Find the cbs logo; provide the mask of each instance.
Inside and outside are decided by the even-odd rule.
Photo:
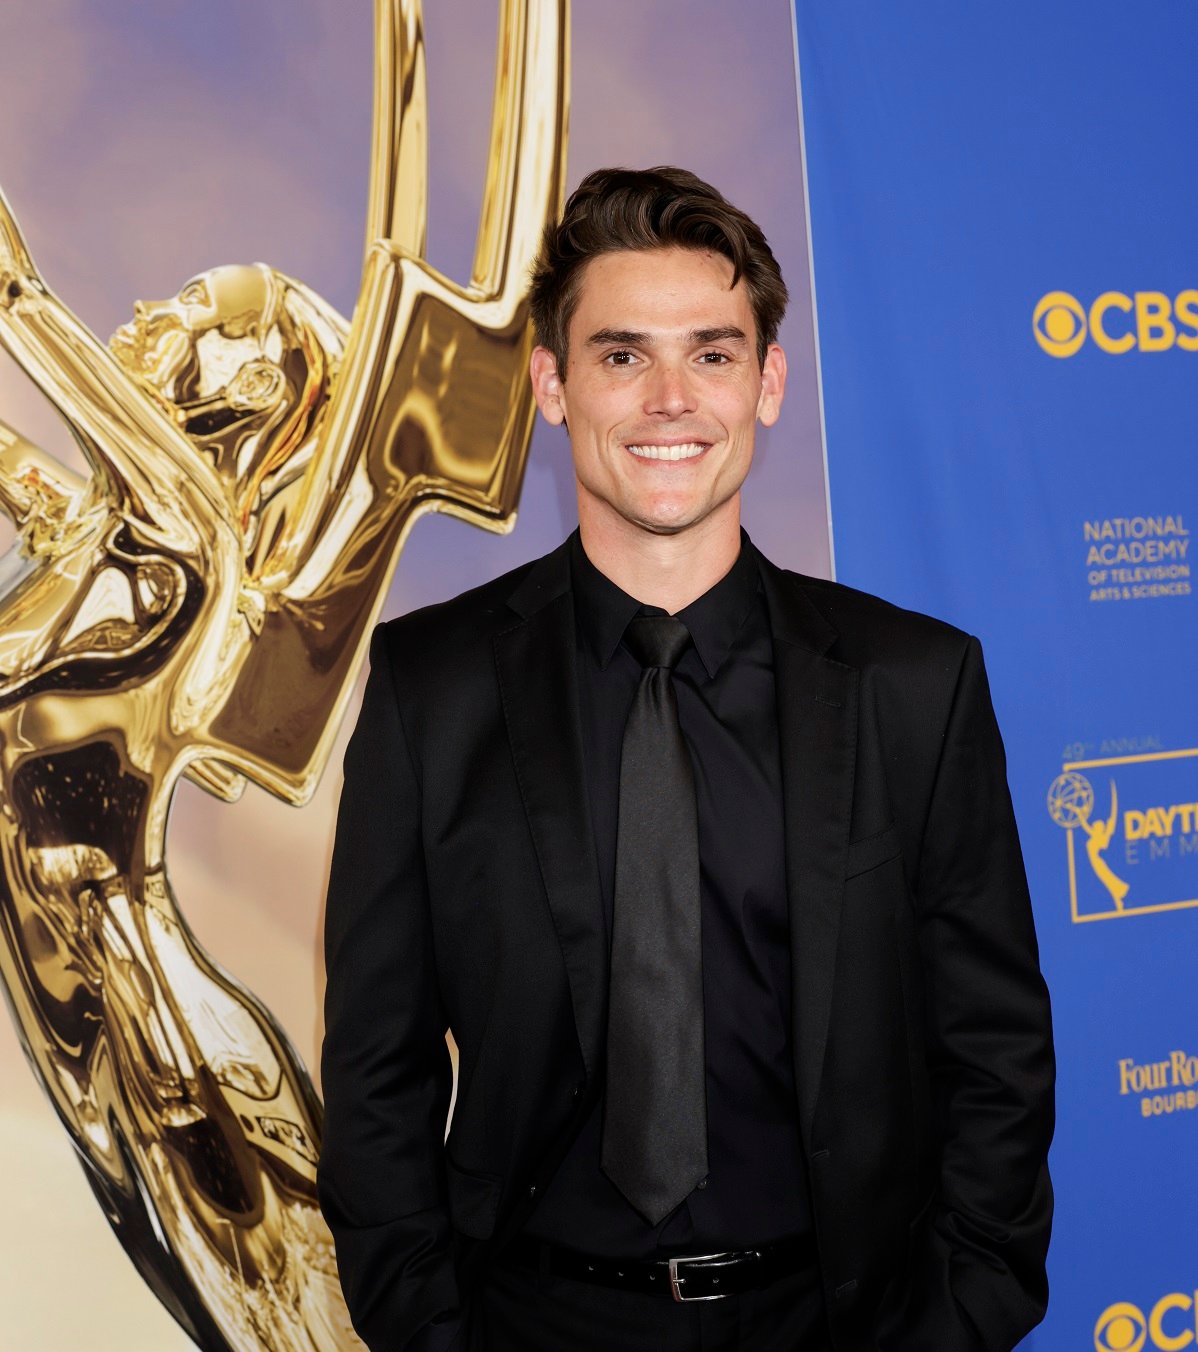
[[[1088,338],[1103,351],[1117,356],[1130,351],[1158,352],[1177,347],[1190,352],[1198,351],[1198,289],[1185,289],[1172,299],[1160,291],[1138,291],[1132,296],[1116,291],[1105,291],[1085,309],[1075,297],[1064,291],[1050,291],[1039,300],[1033,314],[1033,333],[1042,350],[1059,359],[1075,355]]]
[[[1196,1331],[1194,1315],[1195,1298],[1175,1291],[1160,1298],[1146,1317],[1138,1307],[1128,1302],[1118,1302],[1110,1306],[1100,1315],[1094,1330],[1094,1346],[1097,1352],[1140,1352],[1148,1347],[1155,1352],[1180,1352],[1195,1347]],[[1190,1312],[1190,1319],[1179,1318],[1176,1312]]]

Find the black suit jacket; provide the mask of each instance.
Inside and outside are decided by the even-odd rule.
[[[785,815],[798,1125],[809,1169],[822,1279],[836,1352],[996,1352],[1010,1348],[1043,1315],[1051,1194],[1045,1162],[1053,1124],[1051,1024],[998,734],[976,639],[853,590],[762,565],[774,641]],[[487,1259],[525,1220],[601,1084],[608,958],[583,772],[569,569],[565,548],[450,602],[389,622],[376,632],[362,714],[349,748],[327,907],[326,1116],[319,1182],[354,1323],[373,1349],[443,1346]],[[451,1133],[442,1143],[452,1084],[445,1029],[459,1048],[459,1079]]]

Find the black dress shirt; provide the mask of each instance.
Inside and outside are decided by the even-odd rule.
[[[799,1135],[791,1043],[791,989],[782,798],[772,641],[755,548],[742,532],[742,550],[727,576],[679,613],[693,639],[674,672],[680,725],[694,764],[699,835],[709,1175],[661,1225],[650,1227],[599,1169],[604,1102],[599,1098],[527,1225],[525,1234],[587,1252],[629,1258],[747,1248],[806,1233],[812,1225]],[[571,572],[577,623],[577,662],[586,775],[609,943],[612,921],[620,752],[626,718],[642,669],[621,641],[629,620],[639,613],[663,613],[628,596],[593,566],[575,533],[571,541]]]

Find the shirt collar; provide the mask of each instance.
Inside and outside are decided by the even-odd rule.
[[[676,614],[686,624],[696,651],[709,678],[714,676],[727,658],[760,590],[759,555],[745,531],[741,530],[741,549],[730,571],[709,590]],[[586,555],[577,529],[570,538],[570,564],[580,631],[602,669],[606,668],[615,654],[629,621],[643,609],[646,613],[665,613],[653,607],[642,606],[596,568]]]

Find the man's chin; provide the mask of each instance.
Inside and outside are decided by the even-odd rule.
[[[663,537],[680,535],[705,525],[712,526],[716,525],[714,518],[718,516],[720,508],[707,505],[698,508],[692,503],[676,507],[658,508],[652,511],[631,513],[625,517],[628,523],[647,533]]]
[[[579,501],[580,519],[589,520],[596,527],[631,537],[635,533],[663,538],[679,536],[698,529],[719,531],[723,516],[728,513],[739,528],[738,491],[714,497],[700,493],[599,493],[579,483]]]

